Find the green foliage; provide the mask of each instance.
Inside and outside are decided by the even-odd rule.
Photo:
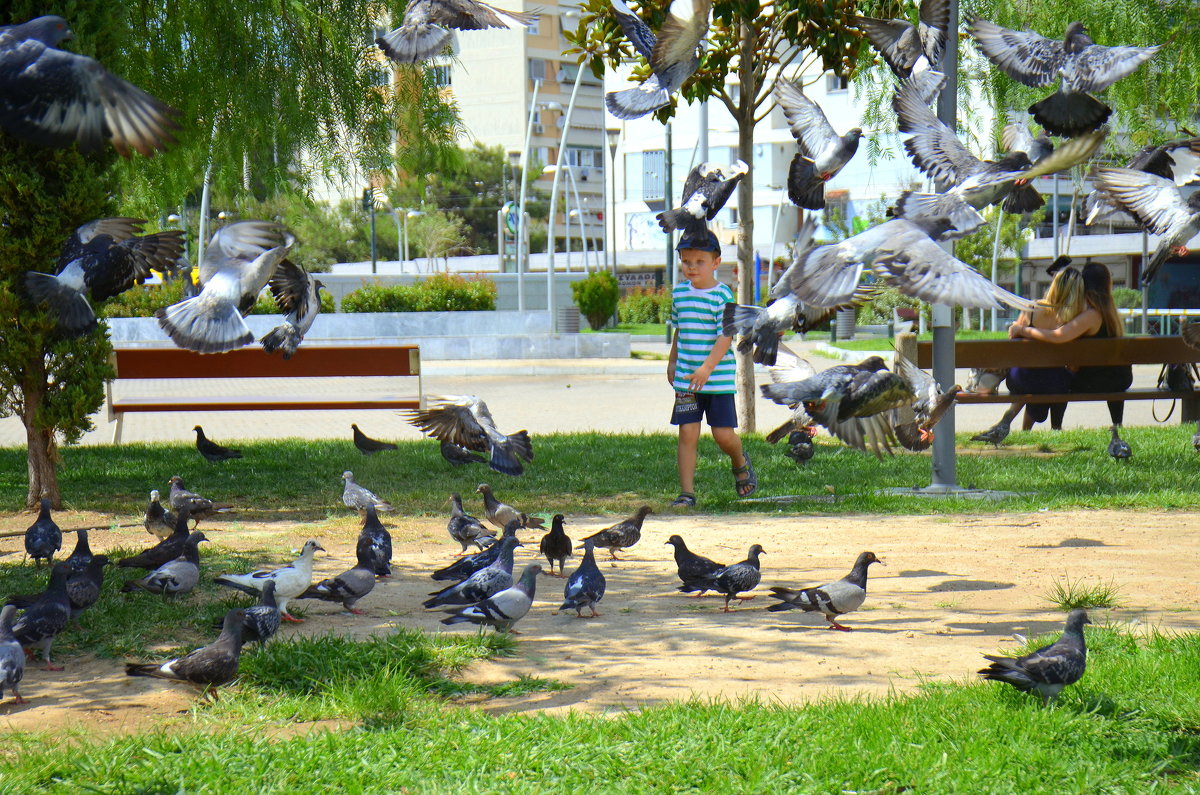
[[[902,294],[895,287],[887,286],[881,289],[871,301],[858,308],[856,318],[857,325],[880,324],[886,324],[893,321],[893,309],[904,308],[920,309],[922,302],[918,299]]]
[[[1020,260],[1022,249],[1032,229],[1041,223],[1046,211],[1044,207],[1025,216],[1003,213],[998,206],[991,206],[983,214],[987,222],[971,235],[955,241],[954,248],[955,256],[990,278],[995,240],[997,218],[1001,219],[997,267],[998,277],[1011,279]]]
[[[342,299],[342,312],[389,312],[484,311],[495,310],[496,292],[495,282],[482,278],[467,279],[459,275],[447,274],[436,274],[411,284],[385,286],[376,284],[364,287],[349,294]]]
[[[597,272],[580,281],[572,282],[571,287],[575,302],[593,330],[606,324],[618,307],[619,289],[616,279],[608,270]]]
[[[260,295],[249,313],[250,315],[281,314],[282,310],[278,306],[269,290],[264,290]],[[323,290],[319,293],[321,313],[331,314],[336,312],[335,301],[328,291]]]
[[[137,286],[105,302],[96,308],[98,316],[104,318],[129,317],[152,317],[157,309],[179,302],[182,298],[184,282],[180,279],[175,279],[170,282]]]
[[[438,210],[429,210],[412,220],[410,227],[410,256],[422,255],[432,261],[452,255],[467,255],[477,253],[466,245],[467,229],[463,218]]]
[[[1075,580],[1065,577],[1061,580],[1057,580],[1045,598],[1061,610],[1070,611],[1079,608],[1091,609],[1096,608],[1112,608],[1120,606],[1121,598],[1120,590],[1112,580],[1106,582],[1100,581],[1088,582],[1081,578]]]
[[[663,323],[669,320],[672,300],[670,291],[665,286],[656,288],[633,288],[625,295],[621,297],[617,309],[619,321],[623,324],[652,324]]]
[[[1142,291],[1131,288],[1122,287],[1112,289],[1114,302],[1118,308],[1135,309],[1140,309],[1142,304]]]

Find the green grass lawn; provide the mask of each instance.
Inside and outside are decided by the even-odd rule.
[[[588,327],[581,328],[581,333],[626,333],[637,336],[655,336],[666,339],[666,323],[621,323],[613,327],[594,331]]]
[[[890,350],[893,345],[893,339],[885,337],[876,337],[863,339],[847,340],[840,340],[831,344],[842,349],[860,351],[871,351]],[[970,330],[957,330],[955,336],[956,340],[977,340],[1008,339],[1007,330],[997,332]],[[919,341],[932,341],[932,335],[931,331],[917,336]],[[815,335],[810,335],[810,339],[815,339]]]
[[[238,506],[238,520],[312,521],[346,514],[340,500],[343,469],[354,470],[358,481],[394,504],[398,515],[442,515],[451,491],[471,496],[478,483],[490,482],[499,498],[540,513],[628,514],[644,503],[661,510],[678,493],[674,436],[666,433],[637,435],[551,434],[534,436],[535,459],[521,478],[502,476],[482,467],[454,468],[442,460],[435,441],[400,442],[398,451],[363,458],[348,440],[239,442],[246,458],[218,464],[204,462],[190,443],[64,448],[60,481],[66,503],[70,508],[111,512],[122,521],[139,519],[151,488],[166,493],[168,477],[178,473],[194,491]],[[783,446],[769,446],[754,434],[745,441],[760,480],[757,496],[810,495],[817,499],[790,503],[783,510],[804,514],[871,513],[902,514],[954,512],[981,513],[1052,508],[1200,509],[1200,458],[1191,446],[1192,428],[1170,425],[1125,429],[1135,457],[1123,464],[1106,456],[1107,432],[1100,430],[1013,432],[1007,444],[1027,449],[1025,454],[993,454],[987,446],[959,437],[958,477],[960,485],[1022,494],[1000,502],[916,498],[875,493],[880,489],[928,485],[930,478],[930,456],[904,452],[881,461],[819,435],[816,457],[801,467],[783,456]],[[697,485],[701,509],[708,512],[778,511],[778,504],[738,502],[728,462],[708,436],[702,439]],[[12,512],[21,508],[26,490],[24,449],[0,448],[0,510]]]

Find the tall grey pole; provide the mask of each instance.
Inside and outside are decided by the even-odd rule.
[[[569,103],[563,119],[563,127],[553,175],[550,199],[550,211],[548,217],[548,243],[547,253],[548,257],[546,282],[547,298],[547,310],[550,316],[551,332],[557,332],[557,324],[554,312],[555,235],[555,224],[557,212],[557,198],[560,180],[565,161],[565,153],[571,121],[582,77],[585,71],[582,61],[578,67]],[[564,212],[567,244],[567,248],[569,253],[570,224],[568,212]],[[564,208],[569,204],[564,199]]]
[[[955,344],[953,324],[953,307],[936,303],[932,308],[933,346],[933,375],[940,387],[946,389],[953,385],[955,376]],[[955,449],[955,412],[952,406],[940,423],[932,445],[932,461],[931,490],[948,491],[957,489]],[[946,83],[938,99],[938,117],[951,131],[957,127],[958,36],[949,36],[943,58],[941,71],[946,75]],[[959,23],[959,0],[950,0],[949,30],[957,32]],[[949,186],[942,185],[937,188],[942,191]]]
[[[701,163],[708,161],[709,155],[709,123],[708,100],[700,102],[698,118],[698,156]]]
[[[526,134],[521,159],[520,184],[518,206],[518,230],[516,238],[516,262],[518,301],[518,311],[525,311],[524,266],[523,258],[528,252],[526,241],[527,236],[526,221],[526,200],[529,177],[528,173],[529,153],[533,124],[533,114],[537,107],[537,97],[541,81],[535,79],[529,112]]]

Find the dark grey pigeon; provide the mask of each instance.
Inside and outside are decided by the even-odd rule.
[[[1189,253],[1186,243],[1200,231],[1200,191],[1194,192],[1185,200],[1174,181],[1145,172],[1129,169],[1099,168],[1093,180],[1096,189],[1106,194],[1114,204],[1134,217],[1144,230],[1162,237],[1142,275],[1142,284],[1150,284],[1165,261],[1172,256],[1185,256]]]
[[[11,690],[14,696],[14,704],[20,705],[28,702],[21,696],[17,688],[23,677],[25,665],[25,655],[20,643],[13,636],[12,629],[16,607],[9,604],[0,609],[0,700],[2,700],[6,690]]]
[[[854,24],[863,32],[897,77],[908,78],[923,59],[925,69],[937,69],[940,63],[950,25],[950,0],[921,0],[919,11],[919,23],[916,27],[906,20],[857,17]]]
[[[563,514],[556,514],[552,519],[552,526],[550,532],[543,536],[539,544],[539,550],[547,559],[551,576],[565,577],[563,570],[565,564],[565,560],[572,555],[573,543],[565,532],[564,527],[565,518]],[[559,567],[559,575],[554,575],[554,564],[557,560]]]
[[[743,597],[737,595],[752,590],[759,584],[761,577],[759,562],[759,556],[765,553],[760,545],[756,544],[749,548],[747,560],[725,567],[706,576],[699,585],[722,594],[725,598],[723,612],[732,612],[728,602],[735,598],[742,602],[754,597],[752,596]]]
[[[160,566],[144,578],[128,581],[122,587],[122,592],[131,592],[140,589],[165,596],[185,594],[194,589],[199,582],[199,560],[198,544],[208,540],[202,532],[193,532],[188,536],[180,556]]]
[[[422,604],[428,609],[446,605],[461,605],[477,603],[507,588],[512,586],[513,553],[515,548],[520,543],[514,538],[503,538],[495,546],[499,548],[497,559],[487,567],[476,572],[466,579],[441,591],[432,593],[430,598]]]
[[[398,63],[413,64],[432,58],[454,44],[454,30],[472,31],[493,28],[514,28],[505,17],[522,26],[528,26],[538,19],[538,13],[519,13],[492,6],[477,0],[412,0],[405,8],[401,26],[387,34],[376,39],[376,43],[388,58]]]
[[[673,546],[677,573],[682,583],[678,590],[687,593],[693,593],[697,596],[702,596],[711,588],[710,577],[717,572],[725,568],[725,564],[721,564],[689,550],[681,536],[675,534],[665,543]]]
[[[971,441],[979,441],[989,443],[998,449],[999,445],[1004,441],[1011,432],[1011,419],[1005,414],[998,423],[985,431],[971,437]]]
[[[490,485],[485,483],[477,486],[476,493],[483,494],[484,506],[484,516],[487,521],[498,528],[503,529],[512,521],[518,521],[521,527],[527,528],[537,526],[542,526],[542,519],[535,517],[531,517],[525,513],[518,511],[513,507],[500,501],[495,497]]]
[[[176,519],[173,513],[163,507],[160,501],[160,493],[153,489],[150,493],[150,499],[144,515],[143,525],[148,532],[162,540],[173,533]]]
[[[1200,137],[1174,140],[1158,145],[1146,145],[1126,164],[1125,168],[1145,172],[1171,181],[1180,187],[1200,180]],[[1085,224],[1090,225],[1112,221],[1126,215],[1119,205],[1115,204],[1108,195],[1099,189],[1095,189],[1085,197],[1083,215]]]
[[[267,284],[276,303],[283,314],[283,323],[270,331],[259,340],[266,353],[272,354],[277,350],[282,350],[284,360],[290,359],[296,352],[305,335],[311,328],[321,307],[320,292],[324,287],[322,282],[313,278],[306,270],[284,258]]]
[[[781,80],[776,83],[774,92],[776,101],[783,110],[799,150],[792,160],[787,180],[788,196],[793,203],[803,208],[817,210],[825,208],[825,184],[840,172],[856,153],[862,133],[861,128],[852,128],[843,137],[837,134],[818,105],[803,94],[800,85]]]
[[[185,507],[177,516],[175,529],[172,535],[161,541],[156,545],[132,557],[119,560],[116,566],[124,568],[140,568],[153,570],[181,556],[189,536],[188,524],[191,517]]]
[[[227,460],[242,458],[242,454],[240,450],[225,447],[213,442],[207,438],[201,425],[196,425],[193,430],[196,434],[196,447],[199,453],[210,463],[216,463]]]
[[[354,445],[359,451],[365,455],[371,455],[377,452],[388,450],[398,450],[397,444],[384,442],[366,436],[359,428],[356,424],[352,424],[352,436]]]
[[[499,543],[495,543],[481,551],[458,559],[448,566],[434,572],[431,578],[437,581],[453,581],[460,582],[466,579],[476,572],[492,564],[499,555],[501,547]],[[514,519],[505,527],[500,540],[508,538],[517,539],[516,533],[522,526],[520,519]]]
[[[281,624],[281,616],[275,597],[275,582],[271,580],[265,583],[260,594],[260,604],[245,609],[245,615],[242,632],[243,643],[254,641],[258,642],[261,647],[277,632]]]
[[[127,676],[142,676],[186,682],[201,686],[204,690],[226,684],[236,678],[240,659],[245,611],[239,608],[230,610],[225,617],[220,635],[213,643],[195,650],[184,656],[164,663],[126,663]]]
[[[276,223],[248,220],[228,224],[214,234],[205,251],[199,270],[200,295],[155,311],[160,326],[178,347],[202,353],[219,353],[238,348],[254,341],[254,336],[242,317],[253,308],[259,294],[274,274],[277,266],[287,255],[295,241],[293,236]]]
[[[142,236],[143,219],[116,217],[92,221],[77,228],[64,245],[53,274],[27,270],[24,283],[27,294],[35,304],[47,304],[57,320],[57,330],[65,336],[74,337],[88,333],[96,327],[97,319],[88,298],[98,302],[117,295],[148,279],[152,270],[165,271],[170,269],[183,250],[183,231],[172,230]]]
[[[703,236],[708,230],[708,221],[714,219],[732,195],[738,184],[748,171],[748,166],[740,160],[732,166],[723,167],[706,162],[698,165],[687,175],[682,193],[681,207],[665,211],[656,217],[663,232],[682,231],[684,236]]]
[[[25,611],[13,626],[13,635],[22,646],[40,648],[48,671],[62,671],[63,667],[54,665],[50,657],[50,648],[55,638],[66,626],[70,618],[71,610],[66,584],[71,572],[70,567],[64,562],[58,562],[52,566],[48,587]]]
[[[568,578],[564,590],[564,602],[559,608],[558,612],[570,609],[576,610],[577,618],[592,618],[600,616],[595,606],[602,600],[606,587],[606,579],[596,564],[594,552],[594,541],[584,540],[583,545],[585,552],[580,565]],[[582,610],[586,606],[592,613],[588,616],[582,616]]]
[[[804,429],[792,431],[788,436],[788,448],[783,454],[799,464],[805,463],[813,458],[815,451],[810,431]]]
[[[1069,614],[1063,634],[1056,642],[1023,656],[1015,658],[989,655],[984,655],[992,664],[978,672],[984,679],[1005,682],[1012,685],[1022,692],[1037,692],[1048,705],[1065,686],[1075,683],[1084,675],[1086,668],[1086,645],[1082,625],[1091,623],[1084,609],[1075,609]]]
[[[66,560],[74,572],[86,568],[93,558],[93,554],[90,548],[87,529],[81,529],[77,531],[77,540],[76,545],[73,551]]]
[[[627,549],[638,543],[641,537],[642,527],[645,517],[654,511],[648,506],[641,506],[634,515],[612,526],[585,538],[583,542],[592,541],[596,547],[608,549],[613,561],[619,560],[616,555],[617,550]]]
[[[431,405],[425,409],[412,409],[405,412],[410,424],[441,442],[448,442],[471,451],[489,453],[489,467],[503,474],[518,476],[523,473],[522,460],[530,463],[533,459],[532,443],[526,430],[507,435],[499,431],[487,405],[479,397],[468,395],[430,397]]]
[[[635,50],[648,61],[652,74],[641,86],[606,94],[606,105],[610,113],[618,118],[626,120],[639,118],[670,103],[672,95],[691,77],[699,65],[697,49],[708,32],[712,0],[692,0],[693,14],[684,20],[668,12],[666,19],[656,37],[622,0],[611,0],[617,18]]]
[[[442,441],[440,444],[440,451],[443,459],[455,466],[458,466],[475,463],[486,463],[488,459],[450,441]]]
[[[356,608],[355,604],[373,590],[376,581],[375,560],[368,549],[359,548],[357,552],[357,561],[354,567],[333,578],[328,578],[310,586],[296,598],[301,599],[318,599],[325,601],[340,603],[347,612],[354,615],[366,615],[363,611]]]
[[[26,531],[24,538],[24,543],[26,555],[34,559],[36,565],[40,566],[42,560],[53,562],[54,553],[61,549],[62,541],[62,532],[51,516],[51,501],[47,498],[41,498],[40,503],[40,508],[37,520]]]
[[[986,20],[974,18],[967,28],[986,57],[996,66],[1015,80],[1031,87],[1046,86],[1062,78],[1060,88],[1048,97],[1030,106],[1029,111],[1036,121],[1052,134],[1071,137],[1095,130],[1105,122],[1111,113],[1111,108],[1090,94],[1099,92],[1131,73],[1158,51],[1161,46],[1143,47],[1123,46],[1105,47],[1094,44],[1081,22],[1071,22],[1067,27],[1062,41],[1051,40],[1031,31],[1013,31]]]
[[[454,614],[442,620],[441,624],[448,625],[466,622],[482,625],[493,626],[497,632],[508,632],[519,634],[512,626],[527,614],[532,605],[536,590],[536,576],[543,572],[539,564],[531,564],[526,567],[518,581],[509,587],[476,604],[448,610]]]
[[[373,507],[378,511],[393,511],[391,504],[382,500],[369,490],[355,482],[353,472],[348,470],[343,473],[344,487],[342,498],[343,503],[348,507],[361,513],[365,512],[368,507]]]
[[[186,509],[190,518],[197,526],[200,521],[218,513],[226,513],[233,512],[233,506],[229,504],[217,503],[186,489],[181,477],[174,476],[168,481],[170,488],[169,500],[171,507],[177,514]]]
[[[106,138],[123,157],[129,157],[131,149],[149,157],[175,140],[170,131],[179,128],[176,111],[135,86],[111,74],[95,59],[57,49],[60,42],[74,38],[66,20],[58,16],[42,16],[18,25],[0,27],[0,125],[11,135],[34,143],[62,148],[76,142],[82,151],[96,150]]]
[[[837,622],[837,617],[858,609],[865,602],[868,571],[868,567],[873,563],[885,564],[869,551],[859,555],[850,573],[841,579],[818,587],[802,589],[791,589],[783,587],[770,587],[771,597],[781,600],[776,604],[770,605],[767,610],[773,612],[800,609],[807,612],[821,612],[829,624],[828,629],[847,631],[852,629]]]
[[[69,575],[66,585],[66,589],[71,609],[71,617],[77,621],[81,613],[95,604],[99,599],[103,585],[104,577],[104,568],[109,564],[109,558],[105,555],[95,555],[84,569],[74,571]]]
[[[391,576],[392,541],[390,534],[380,521],[374,506],[368,506],[365,512],[364,524],[356,544],[356,553],[359,557],[366,555],[368,559],[372,561],[372,568],[376,576],[386,578]]]
[[[452,509],[447,528],[451,539],[461,545],[460,556],[465,555],[469,546],[473,544],[481,551],[495,540],[495,531],[485,527],[477,518],[466,513],[463,508],[460,494],[454,492],[450,498]],[[484,540],[490,538],[490,543]]]
[[[1113,425],[1111,428],[1111,439],[1107,451],[1110,456],[1116,460],[1128,461],[1132,456],[1132,451],[1130,445],[1119,436],[1119,426]]]

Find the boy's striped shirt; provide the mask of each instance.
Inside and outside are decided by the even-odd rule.
[[[675,286],[672,296],[671,322],[677,328],[677,360],[673,387],[681,392],[689,389],[688,379],[692,373],[701,367],[711,352],[722,329],[725,304],[734,302],[734,297],[730,288],[722,283],[705,290],[694,288],[690,282],[682,281]],[[707,394],[731,394],[736,392],[736,363],[731,345],[700,392]]]

